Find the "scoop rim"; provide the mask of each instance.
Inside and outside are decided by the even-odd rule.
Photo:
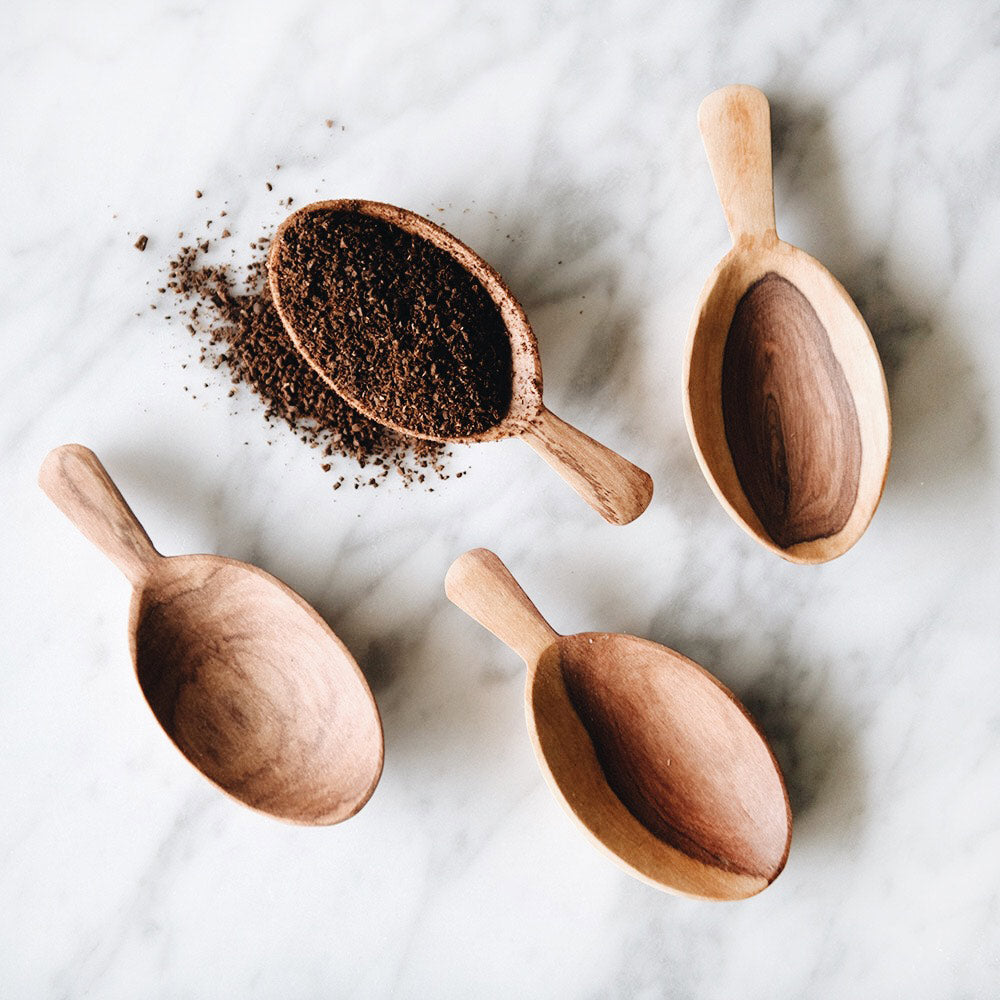
[[[720,259],[704,284],[692,315],[686,340],[682,380],[685,424],[694,453],[703,475],[719,502],[734,521],[759,544],[791,563],[806,565],[818,565],[840,557],[852,548],[866,532],[884,495],[892,453],[892,417],[887,383],[881,357],[869,327],[853,299],[833,274],[817,259],[796,245],[776,237],[764,246],[752,241],[737,243]],[[849,532],[846,524],[840,531],[825,537],[796,543],[786,548],[777,544],[761,525],[753,525],[737,509],[719,483],[702,449],[691,403],[692,360],[704,321],[705,306],[711,293],[722,277],[742,257],[765,259],[775,253],[788,253],[810,267],[816,268],[849,308],[859,331],[876,361],[880,376],[879,415],[884,414],[886,429],[886,454],[876,490],[870,492],[871,511],[865,521]],[[825,331],[830,338],[842,336],[839,327],[837,332]]]
[[[284,582],[257,566],[237,559],[208,553],[196,553],[171,556],[158,555],[158,559],[165,563],[209,561],[250,573],[273,585],[300,608],[324,634],[338,651],[343,665],[353,672],[370,707],[375,727],[373,735],[377,750],[371,780],[363,792],[345,809],[306,819],[261,807],[245,799],[211,777],[186,753],[162,724],[149,701],[138,671],[138,627],[143,598],[161,570],[157,564],[143,582],[133,588],[129,611],[128,626],[130,655],[138,686],[157,724],[175,749],[194,770],[230,799],[255,812],[298,826],[325,826],[334,825],[352,817],[370,800],[381,778],[384,766],[384,729],[380,711],[370,686],[353,655],[315,608]]]
[[[585,833],[592,844],[629,874],[656,888],[686,897],[723,902],[749,898],[763,891],[777,879],[786,866],[790,851],[793,828],[793,815],[783,772],[768,739],[746,707],[722,681],[694,660],[664,644],[630,634],[591,631],[565,635],[560,634],[540,652],[534,664],[529,665],[525,684],[525,712],[531,743],[546,782],[562,807]],[[693,868],[701,867],[711,872],[713,877],[750,890],[736,895],[707,894],[684,890],[652,874],[623,857],[593,829],[583,814],[574,804],[549,766],[548,758],[538,733],[538,721],[534,708],[535,681],[542,661],[563,643],[581,639],[592,639],[626,641],[652,648],[659,656],[668,655],[684,669],[694,671],[703,679],[711,682],[735,707],[766,749],[779,784],[785,808],[785,840],[781,856],[771,877],[730,872],[694,858],[651,834],[665,858],[675,855],[683,859],[683,865]],[[613,794],[623,809],[628,809],[612,790]]]
[[[441,226],[418,213],[388,203],[365,199],[343,198],[316,201],[301,207],[285,218],[275,231],[267,256],[268,283],[274,304],[286,333],[300,355],[329,387],[366,418],[408,437],[437,442],[468,444],[519,436],[538,418],[542,410],[542,373],[537,341],[523,308],[498,272],[472,249]],[[319,363],[306,351],[282,305],[275,261],[285,230],[302,215],[320,211],[359,214],[383,220],[418,238],[427,240],[450,256],[482,285],[502,314],[512,353],[512,397],[508,412],[500,422],[476,434],[445,437],[426,434],[385,419],[359,400],[342,390]],[[531,363],[518,370],[518,358],[529,358]],[[515,412],[519,403],[524,413]]]

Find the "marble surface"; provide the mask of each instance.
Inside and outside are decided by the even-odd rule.
[[[604,4],[193,3],[23,3],[7,9],[1,45],[3,236],[0,246],[2,548],[0,727],[0,997],[989,997],[1000,983],[1000,700],[998,546],[1000,127],[1000,16],[994,3],[729,2]],[[428,214],[473,246],[502,273],[525,306],[540,340],[549,406],[651,471],[657,491],[649,511],[627,528],[606,526],[519,441],[456,450],[451,465],[470,472],[429,492],[396,488],[333,492],[316,456],[288,433],[267,429],[245,393],[230,401],[219,375],[180,367],[193,353],[185,331],[147,308],[178,230],[195,230],[226,201],[239,247],[314,193],[388,200]],[[877,339],[890,383],[896,445],[885,497],[865,538],[841,560],[815,569],[789,565],[759,547],[726,516],[700,474],[682,422],[681,363],[691,308],[728,239],[694,120],[700,98],[729,82],[756,83],[772,98],[778,230],[826,263],[857,300]],[[475,544],[496,548],[559,631],[629,631],[675,646],[717,673],[756,713],[785,770],[797,824],[787,868],[770,890],[743,904],[708,904],[661,894],[629,878],[589,846],[546,791],[524,731],[521,662],[443,598],[442,579],[452,557]],[[163,552],[213,551],[257,562],[313,601],[358,657],[383,710],[387,766],[372,801],[355,819],[331,829],[295,829],[240,808],[203,780],[164,738],[139,694],[125,639],[129,586],[36,489],[36,469],[49,447],[73,439],[97,450]]]

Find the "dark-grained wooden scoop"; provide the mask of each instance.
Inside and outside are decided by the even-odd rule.
[[[255,566],[214,555],[160,556],[92,450],[72,443],[53,450],[44,461],[38,479],[43,490],[73,523],[119,567],[133,585],[129,625],[131,651],[140,687],[162,728],[186,758],[218,787],[246,805],[291,822],[314,825],[333,824],[352,816],[368,801],[380,777],[383,760],[383,735],[377,707],[367,684],[351,654],[313,608],[287,586]]]
[[[737,900],[759,893],[777,877],[786,862],[791,838],[791,814],[781,772],[762,734],[733,694],[693,661],[666,647],[632,636],[594,632],[562,637],[552,630],[495,554],[483,548],[464,553],[452,565],[446,577],[446,594],[458,606],[518,653],[527,665],[526,712],[529,731],[540,766],[555,796],[593,840],[630,874],[658,888],[704,899]]]
[[[699,108],[699,125],[734,245],[707,281],[692,319],[685,369],[685,411],[690,436],[703,472],[725,509],[759,542],[792,562],[819,563],[839,556],[858,540],[870,522],[883,492],[890,451],[890,416],[884,373],[870,332],[848,293],[818,261],[776,235],[771,166],[770,113],[766,96],[751,86],[730,86],[710,94]]]

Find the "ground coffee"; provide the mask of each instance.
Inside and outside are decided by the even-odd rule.
[[[326,458],[339,455],[355,460],[366,473],[355,477],[354,486],[377,485],[394,469],[408,483],[423,483],[429,473],[446,480],[440,445],[399,434],[361,415],[328,387],[296,351],[277,314],[265,279],[267,237],[253,240],[254,261],[244,269],[204,262],[211,243],[207,240],[184,247],[169,261],[167,280],[162,292],[172,292],[180,299],[175,312],[186,319],[190,333],[201,340],[200,360],[215,369],[228,370],[234,384],[246,384],[264,402],[267,421],[283,421]],[[336,490],[345,480],[341,474],[334,484]],[[330,471],[333,463],[324,461],[323,470]]]
[[[497,425],[508,413],[512,395],[511,345],[501,313],[480,282],[442,250],[388,222],[355,212],[316,210],[300,214],[285,230],[274,260],[283,309],[307,353],[323,367],[335,385],[374,414],[408,430],[438,438],[473,436]]]

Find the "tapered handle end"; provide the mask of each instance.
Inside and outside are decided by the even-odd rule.
[[[535,664],[543,651],[558,638],[499,558],[490,550],[479,548],[464,553],[453,562],[445,577],[445,592],[451,601],[519,654],[529,667]]]
[[[645,511],[653,496],[653,482],[648,473],[544,408],[523,435],[527,443],[596,511],[610,523],[620,525],[628,524]]]
[[[698,111],[698,123],[715,183],[734,245],[749,239],[776,239],[772,175],[770,109],[767,97],[758,88],[747,85],[730,85],[714,91],[703,100]]]
[[[94,452],[81,444],[66,444],[53,449],[45,458],[39,471],[38,484],[54,503],[90,541],[103,551],[122,571],[136,587],[145,579],[158,556],[148,537]]]

